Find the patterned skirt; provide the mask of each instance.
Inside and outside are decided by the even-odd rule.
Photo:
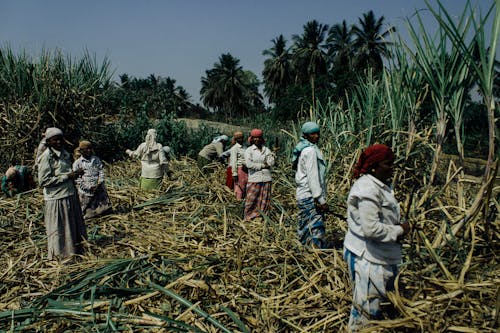
[[[271,187],[272,182],[248,182],[246,189],[246,195],[244,215],[244,220],[251,220],[258,217],[262,215],[266,215],[269,211],[270,207],[270,203]]]
[[[243,167],[239,166],[237,171],[238,175],[238,180],[234,185],[234,192],[237,199],[240,200],[245,199],[246,195],[246,191],[248,180],[248,173],[243,170]]]
[[[110,200],[105,186],[100,185],[97,190],[93,196],[86,195],[79,192],[79,196],[82,212],[85,219],[91,218],[102,214],[108,211],[112,208]]]
[[[344,247],[344,259],[347,264],[350,278],[352,283],[353,295],[352,304],[348,326],[350,332],[356,332],[368,326],[370,320],[382,320],[382,302],[387,299],[387,291],[394,291],[394,281],[398,273],[398,269],[397,265],[385,265],[373,263],[362,257],[356,255]]]
[[[299,209],[298,220],[298,226],[297,231],[298,237],[302,244],[309,245],[319,248],[325,248],[325,227],[323,219],[325,217],[317,211],[312,197],[296,201]]]

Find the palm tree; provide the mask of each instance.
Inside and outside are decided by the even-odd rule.
[[[391,32],[395,31],[395,27],[389,27],[386,31],[382,32],[383,23],[385,18],[382,16],[377,20],[372,10],[367,13],[363,14],[363,19],[359,18],[359,26],[354,25],[352,31],[355,37],[354,43],[355,57],[355,67],[359,69],[364,69],[371,68],[376,72],[380,72],[383,67],[383,62],[382,57],[390,57],[388,46],[393,43],[387,41],[387,37]]]
[[[328,49],[328,55],[332,60],[332,64],[337,67],[350,67],[353,56],[353,47],[352,28],[347,26],[345,19],[341,24],[336,24],[330,28],[326,41]]]
[[[202,78],[202,87],[200,93],[204,105],[218,111],[223,111],[228,118],[231,118],[239,113],[240,115],[247,114],[254,103],[248,98],[255,98],[255,94],[251,92],[260,84],[249,80],[249,76],[239,64],[239,59],[235,58],[231,54],[227,53],[222,55],[212,69],[206,71],[206,76]]]
[[[348,27],[346,22],[344,19],[341,24],[336,24],[331,27],[328,33],[327,39],[326,41],[328,49],[328,55],[332,66],[331,70],[337,89],[337,95],[344,96],[344,91],[348,89],[352,84],[354,76],[352,72],[352,62],[354,55],[352,27]]]
[[[315,107],[315,79],[319,76],[327,73],[327,46],[325,43],[325,36],[328,30],[329,26],[325,24],[320,24],[315,20],[305,23],[302,35],[293,35],[292,38],[294,42],[293,50],[294,48],[293,59],[294,67],[297,72],[299,81],[301,81],[305,78],[309,81],[311,88],[312,106]]]
[[[292,82],[291,55],[286,46],[286,41],[282,34],[278,36],[278,37],[272,40],[273,47],[262,52],[263,55],[268,57],[264,62],[264,69],[262,74],[264,79],[264,91],[269,100],[270,103],[275,103],[283,95],[287,88]]]

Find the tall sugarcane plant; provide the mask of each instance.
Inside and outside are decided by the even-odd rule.
[[[462,26],[454,24],[452,17],[447,13],[442,4],[438,1],[439,11],[437,11],[430,7],[427,1],[426,2],[434,16],[443,30],[450,39],[454,47],[460,51],[460,55],[464,57],[463,61],[472,69],[470,69],[477,76],[479,89],[487,110],[488,118],[488,140],[489,144],[487,166],[485,172],[484,178],[488,179],[490,175],[492,166],[495,156],[496,146],[497,128],[495,120],[495,113],[498,113],[498,106],[495,102],[493,90],[494,85],[496,50],[500,33],[500,0],[495,0],[484,18],[475,14],[468,4],[462,17],[470,17],[470,25],[474,34],[471,43],[466,43]],[[487,38],[487,19],[493,14],[493,19],[489,41]],[[439,16],[440,12],[444,13]]]
[[[63,54],[59,51],[50,52],[44,51],[35,59],[28,56],[23,52],[16,54],[9,47],[0,49],[0,125],[0,144],[3,153],[2,168],[8,163],[16,162],[20,163],[30,161],[32,153],[44,129],[49,126],[57,126],[62,128],[69,136],[75,142],[80,136],[92,129],[96,130],[103,121],[109,92],[111,75],[108,62],[105,58],[102,63],[98,63],[95,57],[86,52],[80,59],[73,59]]]

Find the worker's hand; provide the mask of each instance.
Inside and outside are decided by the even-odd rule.
[[[403,229],[403,236],[408,234],[411,230],[411,226],[410,223],[406,222],[404,223],[402,223],[401,226]]]
[[[329,210],[327,203],[325,203],[321,204],[317,199],[314,199],[314,201],[315,207],[318,212],[325,213]]]
[[[73,179],[77,178],[82,175],[83,175],[84,171],[83,169],[78,169],[69,173],[69,178]]]
[[[130,155],[132,152],[133,151],[129,149],[125,149],[127,150],[125,151],[127,155]]]
[[[410,223],[406,222],[402,223],[399,225],[402,227],[403,231],[403,233],[399,236],[398,237],[399,242],[401,240],[411,231],[411,227]]]

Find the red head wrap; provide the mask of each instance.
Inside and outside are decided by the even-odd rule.
[[[248,138],[248,143],[250,144],[254,143],[252,141],[252,139],[256,137],[260,137],[261,138],[263,143],[265,143],[265,140],[263,138],[263,131],[261,129],[255,128],[251,130],[250,135]]]
[[[252,129],[250,135],[253,137],[262,137],[263,135],[263,131],[260,129],[254,128],[256,129]]]
[[[388,159],[394,158],[394,154],[391,149],[387,146],[383,144],[375,144],[370,146],[362,152],[357,163],[355,167],[353,176],[355,179],[360,177],[362,174],[366,174],[374,165]]]

